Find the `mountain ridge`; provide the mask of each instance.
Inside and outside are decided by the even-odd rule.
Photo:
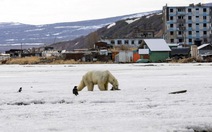
[[[162,37],[162,29],[163,25],[162,16],[162,12],[161,10],[159,11],[152,12],[150,13],[146,13],[142,15],[129,17],[129,18],[122,19],[113,23],[107,25],[85,36],[82,36],[73,40],[55,43],[50,46],[54,47],[55,49],[62,50],[70,50],[84,48],[93,48],[94,43],[100,40],[105,38],[120,38],[118,39],[127,38],[134,38],[135,32],[139,30],[150,30],[155,32],[155,37]]]
[[[6,22],[0,23],[0,31],[1,29],[0,36],[0,45],[2,44],[6,44],[10,45],[15,44],[19,44],[30,43],[28,44],[36,43],[51,44],[57,42],[72,40],[81,36],[85,36],[94,31],[109,24],[124,18],[145,13],[149,13],[147,12],[141,12],[143,13],[138,13],[127,15],[108,18],[100,19],[89,20],[72,22],[65,22],[49,24],[40,25],[36,25],[24,24],[17,22]]]

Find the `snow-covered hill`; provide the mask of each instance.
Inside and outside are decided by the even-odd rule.
[[[75,22],[57,23],[53,24],[41,25],[31,25],[9,22],[11,23],[0,23],[0,45],[3,44],[34,44],[32,43],[41,44],[51,44],[55,42],[59,42],[63,41],[72,40],[80,36],[83,36],[88,34],[102,27],[122,19],[132,18],[137,16],[138,17],[153,13],[159,11],[154,11],[150,12],[147,12],[128,15],[109,18],[94,20],[83,21]]]

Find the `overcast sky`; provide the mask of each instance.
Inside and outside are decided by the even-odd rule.
[[[0,22],[18,22],[28,24],[33,24],[37,25],[42,24],[47,24],[61,22],[68,22],[84,20],[96,19],[124,15],[143,12],[157,10],[161,10],[164,5],[168,4],[168,6],[186,6],[191,3],[208,3],[212,0],[0,0]]]

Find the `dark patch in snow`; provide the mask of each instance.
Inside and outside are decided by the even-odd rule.
[[[116,101],[92,101],[89,103],[116,103]]]
[[[35,100],[37,101],[32,101],[31,104],[45,104],[45,101],[41,100]]]
[[[27,102],[21,101],[19,102],[7,103],[7,105],[18,105],[19,106],[26,105],[37,104],[35,105],[42,104],[71,104],[74,102],[70,101],[66,101],[64,99],[60,100],[51,102],[47,102],[42,100],[36,100]]]
[[[79,101],[79,103],[85,103],[86,101],[87,100],[83,100]]]
[[[16,102],[14,103],[7,103],[7,105],[19,105],[17,106],[22,105],[30,105],[30,103],[24,102]]]
[[[146,108],[151,108],[149,109],[154,108],[159,106],[155,104],[151,104],[146,106],[148,107]]]
[[[50,91],[48,91],[37,91],[37,93],[46,93]]]
[[[188,126],[187,129],[192,130],[195,132],[212,132],[212,126],[206,125],[202,126]]]

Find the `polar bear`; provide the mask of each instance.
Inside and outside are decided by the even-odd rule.
[[[119,84],[118,83],[117,79],[107,70],[105,71],[90,71],[88,72],[83,76],[81,81],[77,88],[78,91],[80,91],[85,87],[87,86],[88,90],[89,91],[93,91],[94,87],[95,84],[96,86],[96,83],[101,91],[105,91],[108,90],[108,83],[112,84],[112,86],[113,86],[111,90],[119,90],[118,87]]]

